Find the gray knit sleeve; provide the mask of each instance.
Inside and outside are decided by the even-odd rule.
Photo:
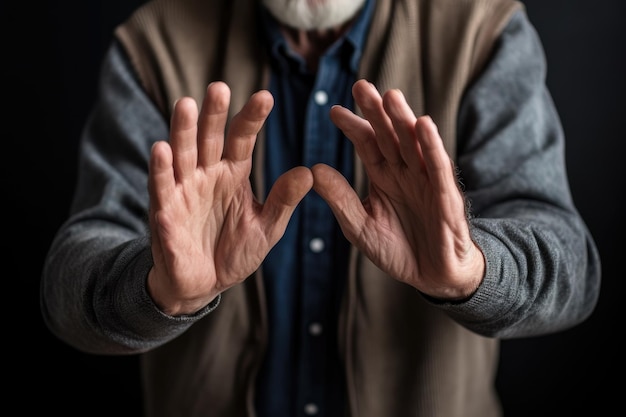
[[[457,158],[461,181],[471,208],[471,226],[474,239],[486,257],[486,276],[478,291],[469,299],[459,303],[441,303],[431,300],[467,328],[486,336],[507,338],[546,334],[572,327],[587,318],[592,312],[597,302],[600,284],[600,261],[596,247],[585,224],[573,204],[566,173],[563,129],[546,85],[546,59],[537,33],[524,12],[517,12],[507,25],[485,70],[464,96],[459,119]]]
[[[147,216],[148,205],[147,178],[149,156],[153,142],[169,138],[167,122],[139,86],[122,50],[114,43],[103,60],[97,100],[84,129],[79,146],[79,174],[69,219],[61,226],[47,254],[41,280],[41,311],[48,328],[61,339],[80,350],[93,353],[116,354],[142,352],[169,341],[184,332],[193,323],[216,307],[220,297],[194,316],[174,317],[165,315],[155,306],[146,290],[146,279],[152,263]]]

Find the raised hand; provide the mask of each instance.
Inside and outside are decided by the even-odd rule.
[[[151,241],[154,264],[148,279],[148,290],[157,305],[166,313],[172,315],[191,314],[205,306],[223,291],[243,281],[258,268],[269,251],[281,237],[296,206],[311,188],[313,182],[311,172],[305,167],[294,168],[281,176],[273,186],[264,204],[260,204],[253,194],[249,178],[251,171],[253,150],[257,135],[273,106],[273,99],[268,91],[258,91],[231,121],[226,139],[225,130],[231,90],[223,82],[209,84],[200,113],[194,100],[190,98],[183,98],[177,101],[173,112],[169,142],[159,141],[153,147],[150,162],[149,180]]]
[[[360,79],[353,87],[353,95],[365,118],[361,118],[343,107],[335,106],[331,111],[331,118],[353,143],[370,180],[369,194],[362,202],[343,176],[331,167],[320,164],[313,167],[314,188],[329,204],[338,220],[346,237],[380,268],[398,280],[409,284],[431,296],[444,299],[462,299],[472,294],[481,282],[485,266],[483,254],[471,239],[464,198],[458,186],[453,164],[446,152],[436,126],[428,116],[417,118],[399,91],[391,90],[381,96],[372,84]]]

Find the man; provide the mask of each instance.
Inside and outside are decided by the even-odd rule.
[[[540,44],[519,3],[506,0],[458,1],[452,0],[252,1],[153,0],[120,25],[102,69],[100,95],[81,142],[79,181],[70,218],[61,228],[49,252],[42,278],[42,312],[51,331],[79,350],[101,354],[141,353],[146,415],[265,416],[499,416],[501,411],[494,389],[499,339],[546,334],[574,326],[591,315],[599,293],[600,269],[596,247],[572,202],[564,166],[562,129],[545,85],[545,62]]]

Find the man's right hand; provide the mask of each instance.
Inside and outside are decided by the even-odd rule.
[[[159,309],[170,315],[192,314],[205,306],[223,291],[243,281],[257,269],[270,250],[282,236],[294,209],[313,185],[312,173],[307,168],[297,167],[283,174],[273,186],[264,204],[259,203],[253,194],[250,179],[253,151],[257,136],[273,106],[273,98],[269,92],[263,90],[256,93],[232,120],[226,138],[225,131],[231,90],[222,82],[209,84],[200,113],[194,100],[188,97],[178,100],[173,110],[169,142],[161,141],[154,144],[150,160],[149,179],[151,241],[154,264],[148,276],[148,290]]]

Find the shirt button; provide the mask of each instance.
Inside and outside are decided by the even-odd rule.
[[[314,336],[320,336],[323,330],[323,326],[319,323],[311,323],[309,326],[309,333]]]
[[[328,101],[328,96],[326,92],[321,90],[317,90],[314,95],[314,99],[316,103],[317,104],[321,106],[326,104]]]
[[[317,405],[313,403],[309,403],[304,406],[304,412],[305,414],[310,416],[315,415],[317,414],[319,410]]]
[[[310,241],[309,246],[310,250],[315,253],[318,253],[324,250],[325,246],[323,239],[319,238],[315,238]]]

